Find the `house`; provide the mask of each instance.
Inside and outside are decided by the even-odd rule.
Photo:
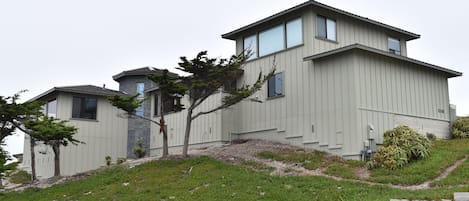
[[[422,134],[432,133],[441,138],[449,137],[450,118],[456,114],[450,107],[448,89],[448,79],[462,75],[462,73],[446,68],[413,59],[407,56],[407,41],[418,39],[420,35],[313,1],[309,1],[222,35],[224,39],[233,40],[236,44],[236,54],[241,54],[250,50],[251,54],[244,68],[244,74],[237,85],[254,83],[260,71],[267,72],[275,65],[277,74],[259,91],[248,100],[243,101],[225,110],[215,112],[193,122],[190,143],[195,145],[208,143],[219,144],[235,139],[269,139],[308,148],[318,149],[351,159],[360,159],[365,150],[374,149],[383,142],[383,132],[399,125],[408,125]],[[175,150],[181,148],[185,121],[185,111],[165,115],[170,137],[169,146]],[[205,102],[200,110],[207,110],[219,104],[223,96],[221,92]],[[150,146],[153,154],[157,154],[161,148],[161,140],[153,137]],[[154,90],[146,90],[152,99],[152,105],[161,104]],[[158,115],[157,111],[152,114],[156,120]],[[181,102],[187,104],[187,98]]]
[[[449,103],[448,80],[463,73],[407,57],[407,41],[418,39],[420,35],[313,1],[308,1],[301,4],[222,35],[224,39],[233,40],[236,44],[236,54],[252,52],[244,68],[244,75],[236,84],[253,84],[260,72],[269,72],[274,65],[277,73],[261,89],[249,98],[229,108],[201,116],[192,122],[190,142],[191,148],[222,145],[236,139],[267,139],[320,150],[351,159],[360,159],[363,152],[383,143],[383,132],[399,125],[408,125],[422,134],[433,133],[441,138],[448,138],[450,121],[455,114]],[[140,119],[128,119],[117,117],[121,111],[113,107],[105,100],[105,95],[140,94],[140,98],[147,100],[135,113],[158,122],[160,114],[164,112],[168,133],[170,152],[180,153],[184,136],[186,110],[176,112],[167,107],[167,111],[159,111],[158,104],[164,104],[158,94],[158,86],[146,78],[147,74],[160,73],[159,69],[146,67],[121,72],[112,78],[120,84],[119,92],[99,87],[86,86],[55,88],[33,99],[49,101],[52,109],[50,114],[68,120],[79,128],[78,137],[88,144],[62,148],[62,172],[66,175],[97,168],[105,163],[104,156],[133,158],[133,150],[137,141],[141,139],[150,156],[160,155],[162,147],[162,138],[156,125]],[[81,97],[80,101],[86,101],[83,97],[94,97],[98,107],[92,119],[74,119],[75,97]],[[40,174],[51,175],[53,166],[44,171],[53,161],[50,149],[44,148],[45,155],[38,155]],[[210,110],[220,104],[224,95],[221,91],[209,98],[193,112]],[[25,163],[28,164],[28,138],[25,142]],[[180,101],[184,105],[188,105],[188,97],[183,97],[174,101]]]
[[[65,147],[61,147],[60,164],[62,175],[71,175],[89,170],[95,169],[105,164],[105,157],[110,156],[114,159],[121,157],[126,157],[127,146],[127,119],[119,117],[122,111],[112,106],[107,100],[107,96],[118,95],[124,95],[124,93],[100,87],[88,85],[80,86],[55,87],[31,99],[45,102],[44,112],[48,115],[64,120],[68,120],[69,124],[79,128],[75,138],[85,143],[76,146],[72,145]],[[53,176],[54,170],[54,153],[51,147],[40,143],[35,147],[36,167],[36,171],[38,178],[48,178]],[[28,171],[31,171],[31,165],[30,142],[29,136],[25,135],[22,167]]]

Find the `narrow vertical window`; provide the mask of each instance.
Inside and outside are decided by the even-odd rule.
[[[388,46],[389,52],[390,52],[397,55],[401,55],[400,41],[398,39],[390,37],[388,37]]]
[[[276,97],[284,95],[284,78],[283,73],[278,73],[268,79],[268,97]]]
[[[154,116],[158,116],[159,106],[159,98],[158,94],[155,94],[154,99]]]
[[[302,28],[302,19],[300,18],[289,21],[289,22],[286,23],[286,40],[287,48],[293,47],[294,46],[299,45],[303,43]]]
[[[144,83],[137,83],[137,89],[136,89],[138,96],[139,94],[138,98],[139,100],[143,100],[144,96],[144,92],[145,86],[144,88]],[[143,116],[144,114],[144,103],[142,103],[136,110],[136,115]]]
[[[47,103],[47,108],[46,106],[47,111],[46,112],[47,116],[52,117],[57,117],[57,101],[58,100],[54,99],[52,100]]]
[[[328,18],[321,16],[320,17],[318,14],[316,23],[317,33],[317,37],[334,41],[338,40],[337,39],[336,21],[333,19]]]
[[[246,59],[248,60],[252,60],[251,59],[257,58],[257,39],[256,35],[252,35],[244,38],[243,46],[244,50],[243,51],[245,52],[246,56],[250,56]],[[246,54],[250,53],[249,54],[249,55]]]

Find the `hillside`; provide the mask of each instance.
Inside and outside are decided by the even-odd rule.
[[[253,160],[247,160],[237,157],[245,154],[240,150],[238,155],[230,156],[230,150],[237,150],[229,147],[199,151],[198,155],[213,155],[211,156],[197,156],[187,159],[153,161],[131,168],[124,166],[116,166],[97,173],[81,180],[60,184],[44,189],[29,189],[22,192],[5,193],[0,195],[0,200],[4,201],[33,200],[179,200],[388,200],[395,198],[418,199],[451,199],[453,192],[469,191],[469,187],[460,185],[469,183],[467,178],[460,178],[469,166],[468,162],[464,162],[446,177],[433,185],[417,190],[407,190],[403,184],[399,185],[380,184],[372,179],[375,172],[371,172],[370,178],[350,177],[343,173],[349,169],[338,172],[326,170],[341,163],[345,167],[353,166],[355,169],[361,165],[353,162],[336,160],[319,152],[290,149],[286,146],[275,144],[272,147],[264,146],[263,155],[271,156],[274,160],[262,156]],[[460,156],[453,159],[459,160],[469,153],[469,147],[460,152],[453,151],[457,147],[461,148],[468,141],[445,141],[438,143],[446,144],[444,148],[439,148],[437,143],[434,155],[441,157],[440,149],[446,149],[452,146],[452,154]],[[328,173],[331,175],[316,176],[309,174],[308,169],[303,167],[304,163],[294,162],[293,158],[299,161],[303,159],[314,160],[313,156],[321,156],[318,160],[313,162],[318,164],[317,168],[322,170],[318,174]],[[279,167],[284,167],[282,173],[292,172],[292,174],[282,174],[262,161],[274,163]],[[250,157],[259,154],[260,149],[255,149]],[[406,177],[406,172],[411,170],[401,170],[401,177]],[[282,163],[281,153],[286,160]],[[427,163],[437,163],[428,159]],[[252,146],[249,144],[233,146]],[[290,158],[286,158],[285,152],[289,154]],[[403,183],[409,182],[403,179]]]

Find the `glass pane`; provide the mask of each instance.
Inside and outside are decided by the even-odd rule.
[[[154,115],[157,116],[158,114],[159,106],[158,101],[159,103],[159,98],[157,94],[155,94],[154,99]]]
[[[329,19],[327,19],[327,39],[336,41],[336,24],[335,20]]]
[[[316,24],[317,30],[317,36],[321,38],[326,38],[327,34],[326,36],[326,20],[325,18],[321,16],[317,16],[317,20]]]
[[[85,98],[85,104],[84,110],[81,116],[81,118],[94,119],[96,119],[97,101],[97,99],[93,98]]]
[[[268,81],[268,97],[274,97],[275,95],[275,75],[271,77],[270,77]]]
[[[284,32],[283,25],[279,25],[279,26],[274,27],[260,33],[259,34],[259,56],[262,56],[276,52],[281,50],[284,49]]]
[[[389,51],[395,54],[401,55],[399,54],[401,53],[400,46],[400,41],[394,38],[388,38],[388,45]]]
[[[302,38],[302,20],[303,19],[299,18],[288,22],[287,21],[286,28],[287,34],[286,32],[287,38],[287,48],[302,44],[303,43]]]
[[[250,56],[246,59],[249,60],[250,60],[254,58],[257,58],[257,44],[256,35],[254,35],[244,38],[244,42],[243,45],[245,53],[250,53]]]
[[[276,96],[283,95],[283,73],[280,73],[275,75],[275,94]]]
[[[57,113],[57,100],[55,99],[53,100],[48,102],[47,105],[47,115],[50,117],[56,117]]]
[[[143,98],[144,96],[144,83],[137,83],[137,93],[139,94],[139,98]]]
[[[137,108],[136,109],[136,115],[141,116],[145,115],[144,114],[144,107],[143,103]]]
[[[72,118],[80,118],[81,109],[82,103],[82,98],[77,97],[73,97],[72,112]]]

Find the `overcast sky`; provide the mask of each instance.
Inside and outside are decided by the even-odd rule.
[[[180,56],[192,57],[201,50],[208,50],[211,56],[227,57],[235,53],[235,42],[220,38],[222,34],[304,2],[304,0],[200,0],[196,1],[182,0],[82,0],[78,1],[50,0],[0,0],[0,95],[7,96],[25,88],[30,91],[22,95],[23,101],[31,98],[55,86],[90,84],[117,89],[118,85],[110,77],[124,70],[147,66],[172,69],[176,66]],[[435,1],[419,0],[321,0],[322,3],[422,35],[421,38],[407,43],[409,57],[463,72],[465,76],[449,80],[450,103],[457,105],[458,115],[469,115],[469,49],[469,2],[460,0]],[[9,137],[7,150],[13,153],[22,152],[22,135]]]

